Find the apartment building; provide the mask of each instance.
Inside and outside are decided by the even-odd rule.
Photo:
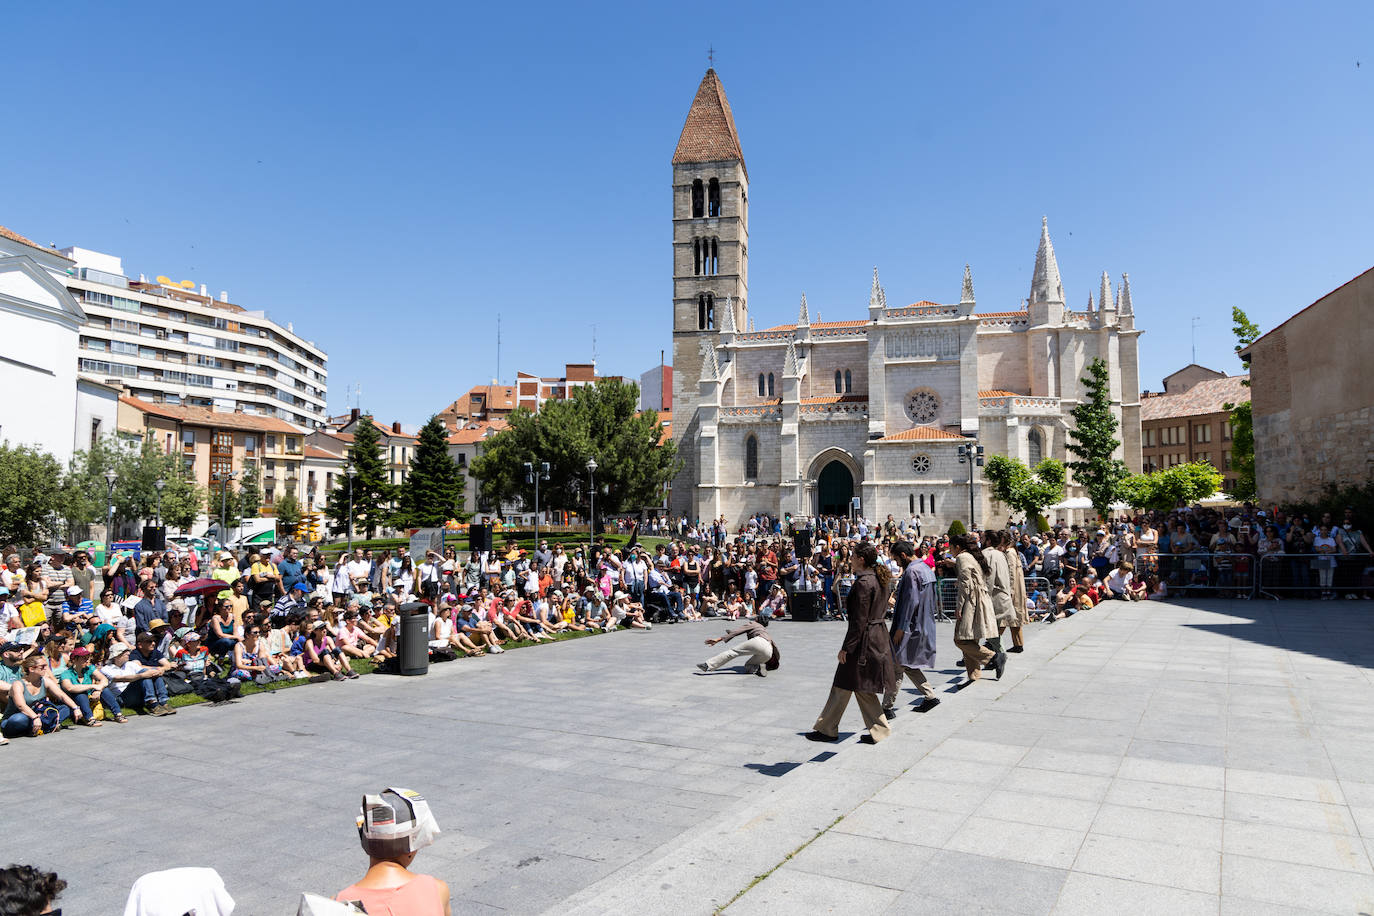
[[[493,380],[492,384],[475,386],[437,414],[450,430],[456,430],[475,422],[490,421],[507,417],[516,408],[516,388],[512,386],[501,386]]]
[[[1142,468],[1145,473],[1194,461],[1207,461],[1223,473],[1223,490],[1230,490],[1236,481],[1236,475],[1232,468],[1232,432],[1230,414],[1223,408],[1226,403],[1242,403],[1250,399],[1249,388],[1244,385],[1249,376],[1229,376],[1200,366],[1192,365],[1166,378],[1164,393],[1143,392],[1141,396],[1141,438]]]
[[[155,282],[125,276],[120,257],[71,246],[60,251],[72,263],[63,282],[86,314],[79,340],[78,373],[108,384],[120,384],[133,396],[147,403],[271,417],[308,428],[326,423],[328,357],[320,347],[294,333],[292,325],[281,326],[264,314],[229,302],[227,291],[212,299],[204,283],[196,290],[161,277]]]
[[[486,442],[509,425],[504,419],[496,419],[489,421],[478,421],[465,426],[450,435],[447,440],[449,454],[457,464],[464,478],[465,512],[470,513],[484,512],[492,509],[479,500],[478,482],[471,472],[471,466],[474,460],[484,452]]]
[[[122,435],[140,439],[150,436],[168,455],[178,454],[198,485],[206,488],[213,498],[219,494],[226,481],[235,481],[228,490],[232,496],[249,465],[256,467],[262,495],[260,514],[271,517],[279,500],[290,491],[303,508],[309,501],[304,484],[305,440],[309,431],[272,417],[239,412],[222,412],[194,406],[151,403],[128,395],[119,398],[118,428]]]

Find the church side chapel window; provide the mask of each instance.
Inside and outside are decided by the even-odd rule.
[[[701,218],[704,214],[704,189],[703,182],[699,179],[693,181],[692,188],[692,201],[691,205],[693,218]]]
[[[709,183],[708,196],[708,206],[707,215],[710,217],[719,217],[721,214],[720,187],[718,179],[712,178]]]
[[[852,393],[852,376],[851,371],[846,369],[843,374],[844,382],[844,393],[847,394]]]
[[[766,382],[764,373],[760,373],[758,377],[758,395],[761,397],[765,396],[766,392]]]
[[[1043,457],[1043,444],[1041,435],[1038,429],[1032,429],[1028,432],[1028,462],[1030,467],[1033,468],[1040,463]]]
[[[773,396],[775,392],[774,377],[774,373],[768,373],[767,378],[767,393],[769,397]]]
[[[746,479],[756,479],[758,475],[758,442],[755,435],[751,434],[746,438],[745,449],[745,475]]]
[[[834,379],[835,393],[841,395],[843,382],[842,373],[839,369],[835,371]]]

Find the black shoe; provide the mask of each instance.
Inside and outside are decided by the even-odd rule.
[[[995,670],[997,666],[996,655],[992,660],[990,660],[983,666],[982,670],[987,671]]]
[[[926,699],[917,707],[915,711],[921,713],[925,713],[929,711],[940,704],[940,699],[932,697]]]
[[[698,663],[696,666],[699,671],[705,672],[709,671],[709,666],[705,663]]]
[[[877,743],[871,734],[865,734],[859,738],[859,743],[869,745],[874,745]]]
[[[897,711],[895,707],[887,707],[883,709],[883,715],[889,720],[894,719],[897,714]]]
[[[999,681],[1002,679],[1007,661],[1007,653],[1004,651],[998,653],[994,660],[997,677]]]
[[[1024,652],[1024,646],[1019,646],[1015,645],[1006,651],[1013,653],[1020,653]]]
[[[838,736],[829,736],[814,730],[804,736],[807,740],[817,742],[834,743],[839,740]]]

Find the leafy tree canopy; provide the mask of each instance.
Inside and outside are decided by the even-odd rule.
[[[354,427],[353,441],[348,450],[348,460],[355,472],[351,484],[352,515],[355,529],[362,529],[370,539],[388,520],[395,495],[395,487],[389,482],[386,463],[383,458],[379,434],[369,415],[363,415]],[[330,520],[329,531],[335,535],[346,533],[348,526],[350,495],[350,479],[347,473],[338,474],[338,484],[327,496],[326,513]]]
[[[462,515],[464,506],[464,474],[448,451],[446,427],[437,415],[431,417],[420,432],[413,460],[406,478],[399,489],[398,506],[392,521],[397,527],[436,527]]]
[[[1064,464],[1054,459],[1044,459],[1032,470],[1019,460],[1005,456],[995,455],[988,458],[984,470],[984,478],[992,484],[994,498],[1023,514],[1028,521],[1042,517],[1045,508],[1059,501],[1064,496],[1066,476]]]
[[[63,509],[63,492],[60,483],[61,467],[53,456],[28,446],[12,446],[0,442],[0,544],[36,545],[53,533]]]
[[[1167,512],[1180,504],[1191,505],[1216,493],[1222,484],[1222,474],[1208,462],[1191,462],[1144,474],[1130,476],[1121,484],[1125,500],[1133,506]]]

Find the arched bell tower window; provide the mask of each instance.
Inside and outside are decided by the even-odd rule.
[[[701,179],[695,179],[692,184],[691,214],[693,218],[700,218],[704,216],[705,202],[704,185]]]
[[[712,293],[701,293],[698,297],[699,319],[699,330],[709,330],[714,328],[714,298]]]
[[[842,374],[840,370],[836,370],[834,376],[834,388],[836,394],[842,394]]]
[[[758,442],[755,435],[751,434],[746,438],[745,449],[745,476],[747,480],[752,480],[758,478]]]
[[[1028,464],[1032,469],[1043,460],[1043,441],[1040,431],[1036,428],[1032,428],[1028,434]]]
[[[708,206],[707,215],[710,217],[719,217],[721,213],[720,184],[717,178],[711,178],[709,182],[708,195]]]
[[[769,397],[774,396],[775,390],[774,373],[768,373],[767,378],[767,393]]]
[[[844,386],[844,393],[847,394],[852,393],[852,377],[851,370],[846,369],[843,374]]]
[[[766,381],[764,373],[760,373],[758,377],[758,395],[761,397],[765,396],[766,390]]]

